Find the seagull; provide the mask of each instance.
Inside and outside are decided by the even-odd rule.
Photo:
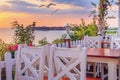
[[[54,3],[50,3],[45,7],[49,8],[51,5],[56,6],[56,4]]]
[[[46,5],[41,5],[38,7],[42,7],[45,6],[46,8]]]
[[[50,8],[50,6],[53,6],[51,5],[56,6],[56,4],[54,3],[50,3],[47,5],[41,5],[38,7],[43,7],[44,6],[48,8]]]
[[[61,9],[57,9],[51,13],[51,15],[59,11]]]

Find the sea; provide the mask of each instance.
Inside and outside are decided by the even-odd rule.
[[[47,31],[35,30],[34,37],[35,35],[35,38],[33,44],[38,45],[39,45],[38,42],[40,40],[44,38],[45,36],[47,40],[49,43],[52,43],[55,39],[60,38],[61,38],[61,35],[66,33],[66,31],[64,30],[53,30]],[[4,42],[10,44],[8,43],[13,43],[14,31],[14,29],[13,29],[4,28],[0,29],[0,40],[1,38]]]

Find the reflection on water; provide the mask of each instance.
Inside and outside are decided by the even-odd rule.
[[[65,30],[56,30],[54,31],[35,31],[35,37],[34,44],[38,44],[38,41],[45,37],[46,37],[49,43],[53,43],[51,42],[57,38],[60,38],[62,34],[66,33],[65,32]],[[0,29],[0,39],[4,40],[6,43],[10,43],[14,41],[13,40],[14,30],[12,29]]]
[[[5,42],[7,43],[11,43],[13,40],[14,30],[12,29],[0,29],[0,39],[1,39]]]

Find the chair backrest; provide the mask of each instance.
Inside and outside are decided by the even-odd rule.
[[[36,47],[22,47],[22,45],[19,45],[18,50],[18,54],[16,60],[16,69],[15,76],[15,80],[43,80],[43,76],[44,72],[43,73],[44,68],[45,56],[45,50],[44,46],[38,48]],[[26,74],[27,71],[27,76]]]
[[[49,73],[48,80],[59,80],[63,78],[64,77],[66,77],[70,79],[71,80],[86,80],[86,63],[87,59],[86,48],[84,47],[85,48],[80,48],[80,46],[79,46],[76,48],[62,48],[58,47],[60,48],[53,46],[55,47],[51,47],[49,62]],[[54,65],[56,66],[53,66]]]
[[[119,49],[120,49],[120,37],[112,36],[111,39],[110,44],[110,48],[111,48],[114,49],[112,48]]]
[[[48,76],[49,65],[48,64],[50,51],[50,44],[46,44],[45,46],[44,44],[45,50],[45,54],[44,52],[45,56],[45,60],[44,69],[44,76]],[[42,46],[37,46],[38,48]]]
[[[85,46],[89,48],[101,48],[101,37],[99,36],[85,36],[84,38],[85,42]]]

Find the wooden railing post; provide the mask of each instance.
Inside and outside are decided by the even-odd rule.
[[[70,39],[71,39],[68,33],[67,33],[66,37],[66,41],[68,44],[68,48],[70,48],[71,47],[70,43]]]
[[[70,39],[66,39],[66,41],[68,44],[68,48],[70,48],[71,47],[70,43]]]
[[[13,67],[12,62],[13,61],[11,56],[12,56],[10,52],[6,52],[5,55],[5,61],[6,67],[5,65],[6,69],[6,80],[12,80],[12,65]]]

